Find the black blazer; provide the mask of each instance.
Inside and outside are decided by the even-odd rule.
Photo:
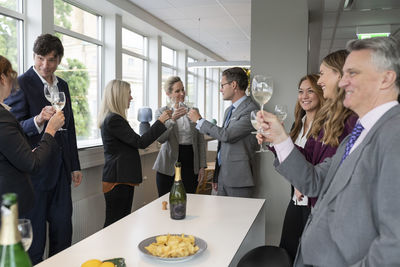
[[[57,76],[58,82],[57,86],[60,92],[64,92],[66,97],[66,103],[63,110],[65,118],[65,123],[63,127],[68,131],[57,132],[55,136],[58,146],[58,151],[51,159],[48,166],[38,173],[31,178],[35,188],[43,191],[52,190],[60,179],[66,179],[69,184],[71,183],[71,172],[80,170],[80,165],[78,156],[77,143],[75,131],[75,126],[71,103],[71,99],[68,84]],[[28,141],[32,148],[35,148],[42,137],[43,132],[39,134],[33,121],[35,116],[41,112],[42,108],[50,104],[45,97],[43,90],[44,85],[40,78],[32,67],[18,78],[20,89],[15,93],[10,95],[4,102],[8,105],[12,107],[11,111],[20,123],[25,133],[28,137]]]
[[[103,182],[117,182],[138,183],[142,183],[142,175],[140,155],[138,149],[144,149],[156,140],[166,129],[165,125],[158,120],[154,123],[148,131],[141,136],[135,133],[126,120],[120,115],[113,113],[109,113],[101,126],[101,132],[104,148],[105,163],[103,171]]]
[[[58,148],[56,141],[52,136],[46,133],[43,136],[38,146],[33,152],[19,123],[14,116],[0,104],[0,195],[10,192],[18,193],[19,215],[23,216],[29,209],[33,207],[34,201],[34,195],[30,175],[37,172],[46,165],[49,159]]]

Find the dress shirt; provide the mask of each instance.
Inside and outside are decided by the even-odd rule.
[[[12,110],[11,109],[11,107],[2,102],[0,102],[1,105],[8,111]]]
[[[185,115],[176,120],[176,122],[178,127],[179,139],[179,144],[184,145],[188,145],[192,144],[192,136],[190,128],[190,123],[188,117]]]
[[[247,95],[245,95],[239,99],[232,104],[234,107],[234,108],[232,112],[231,119],[232,117],[237,109],[237,108],[247,97]],[[197,123],[196,127],[199,131],[202,125],[205,120],[206,119],[202,118],[200,119],[195,123]],[[220,126],[222,127],[225,125]]]
[[[305,145],[307,141],[307,136],[311,128],[312,122],[309,123],[309,126],[305,133],[304,132],[305,128],[303,127],[305,126],[306,114],[302,119],[302,125],[303,125],[299,133],[297,139],[296,137],[295,143],[296,145],[302,148],[304,148]],[[308,198],[307,196],[303,196],[303,198],[301,201],[297,200],[296,194],[294,192],[292,199],[297,206],[308,206]]]
[[[354,150],[365,138],[369,131],[380,118],[389,110],[393,107],[399,104],[397,101],[391,101],[384,104],[378,106],[371,110],[361,118],[359,120],[363,126],[364,129],[358,138],[354,145],[350,151],[350,155]],[[275,144],[274,147],[276,151],[279,162],[284,161],[293,149],[294,145],[290,138],[287,138],[286,140],[278,144]]]
[[[35,68],[35,66],[33,66],[33,69],[38,76],[42,82],[43,84],[47,84],[49,87],[51,92],[58,92],[58,88],[57,83],[58,85],[58,80],[55,74],[53,72],[53,84],[49,84],[37,71]],[[33,121],[36,127],[39,134],[43,131],[44,127],[44,123],[42,126],[38,126],[36,122],[36,117],[37,117],[36,115]]]

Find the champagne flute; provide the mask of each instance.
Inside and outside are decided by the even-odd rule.
[[[31,222],[29,219],[18,219],[18,231],[20,232],[21,238],[21,242],[23,246],[25,251],[29,251],[28,250],[31,245],[33,237],[33,234]]]
[[[60,111],[65,107],[66,101],[65,93],[63,92],[57,92],[52,94],[52,104],[53,108],[57,111]],[[67,131],[67,129],[63,128],[61,128],[57,131]]]
[[[267,77],[262,75],[255,75],[252,81],[252,89],[251,89],[254,100],[260,105],[261,109],[262,112],[264,108],[264,104],[266,104],[270,99],[272,95],[273,91],[273,81],[271,77]],[[260,146],[260,150],[255,152],[264,152],[269,151],[264,149],[261,143]],[[259,133],[263,133],[263,130],[261,126],[258,130]]]
[[[286,119],[287,115],[287,106],[285,105],[275,105],[275,109],[274,114],[276,115],[280,122],[282,122]]]

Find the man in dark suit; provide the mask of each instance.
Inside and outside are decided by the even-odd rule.
[[[397,204],[400,187],[399,175],[400,171],[399,157],[400,153],[400,106],[397,101],[400,87],[400,54],[399,44],[392,36],[350,41],[346,46],[350,53],[345,62],[342,77],[339,85],[346,93],[343,104],[358,115],[359,119],[352,132],[339,146],[334,156],[315,166],[306,161],[303,155],[294,146],[276,117],[268,113],[258,114],[258,122],[262,124],[266,137],[257,134],[260,141],[272,141],[276,150],[278,158],[275,162],[276,169],[306,196],[319,196],[318,201],[311,214],[303,232],[294,266],[400,266],[400,210]]]
[[[64,49],[60,40],[55,36],[48,34],[43,34],[36,39],[33,50],[34,54],[34,65],[17,79],[21,89],[7,99],[5,103],[11,106],[11,111],[19,121],[28,138],[29,142],[33,150],[37,146],[43,135],[43,129],[47,122],[56,111],[44,97],[44,85],[46,84],[56,92],[64,92],[66,97],[66,104],[63,110],[65,117],[65,130],[57,132],[55,138],[59,147],[57,153],[45,167],[41,169],[39,173],[31,177],[35,193],[35,201],[34,208],[25,216],[31,220],[33,229],[33,242],[28,252],[34,265],[42,261],[46,240],[46,221],[49,225],[49,257],[70,246],[72,237],[72,220],[71,179],[77,187],[80,183],[82,178],[78,156],[74,121],[68,84],[54,74],[63,57]]]
[[[191,109],[188,115],[191,120],[197,123],[197,127],[201,133],[209,135],[213,137],[219,141],[214,184],[214,188],[218,190],[218,195],[241,197],[251,197],[254,189],[253,166],[256,146],[257,146],[255,137],[251,133],[254,129],[250,120],[250,115],[251,111],[259,109],[249,96],[246,95],[245,91],[248,85],[248,76],[242,68],[236,67],[225,70],[222,74],[221,83],[221,91],[224,100],[228,100],[232,101],[232,105],[225,111],[224,122],[220,127],[206,120],[202,119],[197,109]]]

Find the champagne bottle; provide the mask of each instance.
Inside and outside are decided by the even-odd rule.
[[[2,196],[1,217],[2,221],[0,233],[0,267],[32,267],[32,264],[28,255],[25,251],[21,242],[21,237],[17,227],[18,223],[18,212],[17,195],[14,193],[7,193]]]
[[[185,190],[181,177],[181,163],[177,162],[175,165],[175,178],[174,183],[171,189],[169,198],[170,206],[170,215],[172,219],[181,220],[179,219],[184,219],[186,215],[186,207],[187,199]]]

